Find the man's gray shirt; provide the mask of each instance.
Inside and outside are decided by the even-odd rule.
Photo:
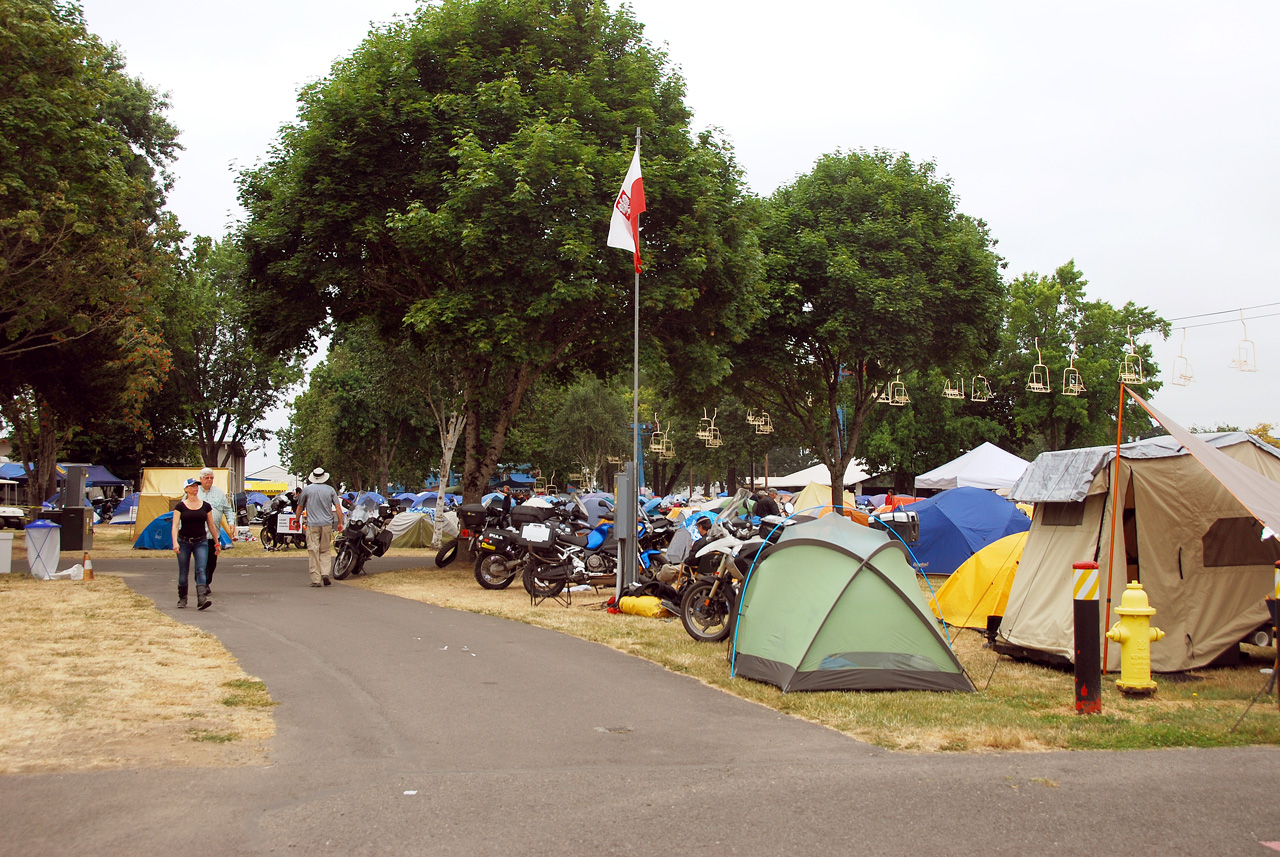
[[[298,512],[306,512],[308,526],[316,527],[335,526],[334,508],[338,502],[338,495],[334,488],[326,483],[310,483],[302,491],[298,500]]]

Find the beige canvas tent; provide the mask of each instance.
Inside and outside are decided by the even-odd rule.
[[[1165,672],[1201,667],[1230,652],[1244,636],[1269,618],[1264,599],[1274,587],[1273,563],[1280,555],[1276,539],[1261,540],[1262,527],[1244,505],[1173,437],[1161,437],[1120,446],[1121,513],[1115,529],[1114,563],[1108,562],[1113,550],[1110,493],[1114,468],[1115,446],[1046,453],[1038,457],[1011,492],[1014,499],[1036,502],[1032,526],[1010,591],[997,645],[999,651],[1066,663],[1073,661],[1072,564],[1081,561],[1099,562],[1102,598],[1100,635],[1118,619],[1114,612],[1128,580],[1139,580],[1157,612],[1151,621],[1167,635],[1151,647],[1152,669]],[[1280,451],[1243,432],[1194,436],[1269,480],[1280,482]],[[1119,668],[1119,646],[1102,637],[1108,669]],[[1107,605],[1107,567],[1111,566],[1112,610]]]
[[[394,516],[388,523],[388,528],[393,535],[391,547],[400,548],[423,548],[431,546],[434,530],[430,516],[422,512],[405,511]]]
[[[832,502],[832,491],[829,486],[816,482],[811,482],[791,499],[795,515],[821,517],[833,511]],[[857,509],[855,496],[846,490],[843,494],[843,504],[845,515],[860,524],[867,525],[868,521],[867,514]]]

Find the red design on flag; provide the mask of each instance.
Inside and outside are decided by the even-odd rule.
[[[645,198],[639,156],[639,146],[637,145],[631,164],[615,202],[611,220],[607,246],[629,250],[634,254],[635,272],[641,273],[641,261],[639,249],[639,215],[645,211]]]

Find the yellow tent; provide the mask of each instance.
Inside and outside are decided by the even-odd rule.
[[[177,501],[181,499],[187,478],[199,478],[201,467],[151,467],[143,469],[138,504],[138,509],[131,536],[136,538],[154,519],[172,510]],[[220,488],[229,495],[230,474],[227,468],[214,468],[214,486]]]
[[[831,487],[812,481],[808,486],[795,495],[791,500],[795,514],[804,516],[821,517],[833,511]],[[843,503],[846,517],[850,517],[856,523],[867,525],[869,516],[856,509],[856,497],[846,490],[843,494]]]
[[[930,601],[930,606],[935,615],[953,626],[986,630],[988,616],[1004,614],[1014,576],[1026,542],[1027,532],[1021,532],[1006,536],[979,550],[950,575]]]

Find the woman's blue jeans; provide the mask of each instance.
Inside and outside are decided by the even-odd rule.
[[[196,582],[197,586],[207,585],[206,570],[208,551],[208,541],[202,537],[195,544],[179,538],[177,556],[179,573],[178,584],[180,591],[186,592],[188,587],[190,559],[194,558]]]

